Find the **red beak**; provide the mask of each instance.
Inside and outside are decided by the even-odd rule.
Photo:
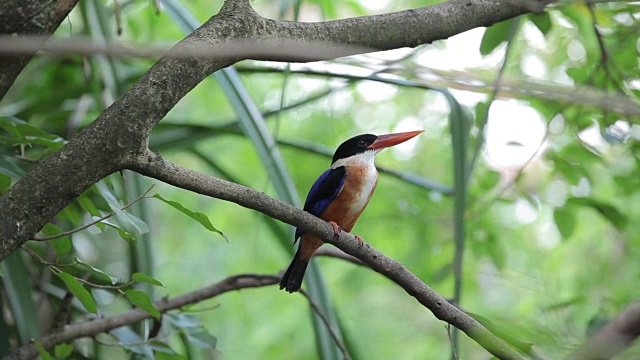
[[[398,133],[377,136],[379,137],[369,146],[369,148],[374,150],[379,151],[385,148],[393,146],[404,142],[424,132],[424,130],[415,131]]]

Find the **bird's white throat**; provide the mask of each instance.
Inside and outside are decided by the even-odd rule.
[[[359,190],[356,197],[352,203],[350,211],[357,212],[361,212],[367,204],[369,199],[377,184],[378,174],[375,164],[375,156],[376,152],[372,151],[368,151],[343,159],[338,160],[330,167],[335,168],[342,166],[345,166],[347,170],[347,181],[354,181],[355,179],[350,179],[349,176],[350,172],[358,172],[358,180],[352,184]]]

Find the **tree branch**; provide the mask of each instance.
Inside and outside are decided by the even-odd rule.
[[[39,241],[47,241],[69,235],[81,231],[97,224],[115,215],[118,212],[114,211],[86,224],[77,228],[52,235],[48,236],[39,237],[35,237],[30,240]],[[126,205],[119,209],[123,211],[134,205],[138,201],[146,197],[147,194],[153,189],[154,185],[153,185],[142,194],[137,197]]]
[[[428,309],[439,319],[451,324],[464,332],[483,347],[500,359],[523,359],[523,356],[471,317],[451,304],[405,268],[402,264],[387,257],[369,245],[360,246],[353,235],[342,232],[338,237],[334,237],[333,228],[326,222],[306,212],[247,187],[203,174],[182,167],[166,160],[157,154],[147,152],[136,164],[132,164],[130,169],[146,176],[151,177],[166,183],[204,195],[233,202],[247,208],[259,211],[271,217],[308,231],[318,236],[324,241],[334,245],[346,253],[357,258],[374,270],[380,273],[396,283]]]
[[[612,358],[621,353],[630,346],[640,335],[640,302],[631,305],[627,308],[616,318],[612,320],[598,331],[585,346],[578,350],[567,359],[569,360],[603,360]]]
[[[42,35],[40,45],[44,43],[75,6],[78,0],[2,0],[0,4],[0,34],[15,35]],[[0,101],[4,97],[18,75],[24,68],[36,51],[34,50],[18,55],[0,56]]]
[[[163,299],[154,303],[155,307],[162,313],[211,298],[230,291],[273,285],[279,283],[279,277],[274,275],[244,274],[230,277],[210,286],[170,299]],[[46,349],[50,349],[55,345],[80,338],[93,336],[123,326],[133,324],[152,317],[150,314],[138,308],[136,308],[125,313],[108,317],[65,326],[60,331],[40,337],[37,341]],[[31,342],[6,356],[1,360],[21,360],[32,359],[38,355],[35,345]]]

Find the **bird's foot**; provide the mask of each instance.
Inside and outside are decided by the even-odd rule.
[[[329,223],[333,228],[334,233],[334,237],[340,236],[339,235],[341,230],[342,230],[339,225],[335,222],[333,221],[329,221]]]
[[[335,237],[339,236],[341,230],[342,230],[340,226],[336,223],[337,222],[332,221],[327,222],[333,227],[334,234],[334,238]],[[364,242],[364,241],[362,237],[358,235],[354,235],[356,239],[358,242],[358,246],[361,247],[363,246]]]

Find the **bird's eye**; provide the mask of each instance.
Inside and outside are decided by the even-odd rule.
[[[364,140],[360,140],[359,142],[358,140],[358,147],[366,147],[366,142]]]

